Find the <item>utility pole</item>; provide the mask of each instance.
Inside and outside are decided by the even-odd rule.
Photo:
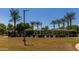
[[[25,33],[25,27],[24,29],[23,34],[23,38],[24,46],[28,45],[26,44]],[[26,12],[30,11],[28,10],[23,10],[23,17],[24,21],[23,19],[24,25],[25,26],[25,16]]]

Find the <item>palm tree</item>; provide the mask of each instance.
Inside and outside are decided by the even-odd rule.
[[[67,13],[65,17],[68,23],[69,23],[68,26],[71,26],[72,24],[72,20],[75,19],[75,13],[73,12],[69,12],[71,13]]]
[[[40,22],[38,21],[36,22],[37,30],[37,36],[39,33],[39,28]]]
[[[61,22],[58,18],[56,21],[57,25],[58,23],[58,27],[60,30],[60,26]]]
[[[65,22],[66,22],[64,18],[61,18],[60,20],[63,26],[62,26],[64,30],[65,26]]]
[[[41,29],[42,31],[42,22],[40,22]]]
[[[49,27],[47,26],[46,26],[42,28],[43,32],[43,34],[48,34]]]
[[[33,30],[34,30],[34,26],[36,26],[36,22],[35,21],[31,21],[32,29]],[[34,36],[36,32],[37,31],[34,31]]]
[[[14,23],[14,35],[15,37],[16,27],[16,21],[19,21],[21,18],[21,16],[19,16],[19,10],[17,9],[10,9],[10,13],[11,19],[10,21]]]
[[[36,22],[37,30],[39,30],[39,28],[40,22],[38,21]]]
[[[45,26],[44,30],[48,30],[50,28],[47,26]]]
[[[31,21],[32,30],[34,30],[34,28],[35,22],[33,21]]]
[[[67,16],[65,16],[65,21],[66,19],[68,30],[69,28],[69,21]]]
[[[55,29],[56,21],[55,20],[51,20],[53,21],[49,24],[53,24],[53,28]]]
[[[38,34],[39,26],[40,24],[42,30],[42,22],[38,21],[37,22],[36,20],[35,25],[37,28],[37,32]],[[40,33],[41,33],[41,32],[40,31]]]
[[[40,28],[41,26],[40,30],[40,34],[42,34],[42,22],[39,22]]]
[[[34,30],[34,26],[38,27],[37,28],[37,32],[39,30],[39,26],[40,24],[42,29],[42,23],[38,21],[32,21],[31,24]]]
[[[72,24],[72,20],[75,19],[75,13],[73,12],[69,12],[71,13],[67,13],[67,15],[70,21],[70,27]]]

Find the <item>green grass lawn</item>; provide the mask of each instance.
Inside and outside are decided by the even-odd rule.
[[[23,38],[19,37],[20,38],[15,37],[17,38],[6,37],[4,36],[0,36],[0,50],[4,50],[7,51],[5,50],[14,51],[72,51],[77,50],[75,48],[75,44],[79,42],[79,38],[78,37],[66,38],[26,38],[28,45],[26,46],[23,45],[23,40],[22,42]]]

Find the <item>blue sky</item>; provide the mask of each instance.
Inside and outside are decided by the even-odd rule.
[[[50,25],[50,23],[52,20],[56,20],[54,19],[65,17],[63,16],[67,13],[65,12],[75,12],[76,13],[75,18],[77,19],[73,20],[73,24],[75,25],[79,25],[79,9],[77,8],[28,8],[29,10],[30,11],[26,13],[26,22],[30,23],[32,21],[41,21],[43,24],[43,26],[47,26],[52,27],[52,25]],[[11,8],[0,8],[0,22],[6,24],[7,25],[9,21],[11,18],[10,19],[10,14],[9,9]],[[26,9],[24,8],[19,8],[20,14],[20,16],[23,16],[23,9]],[[22,19],[20,22],[21,22],[24,20]]]

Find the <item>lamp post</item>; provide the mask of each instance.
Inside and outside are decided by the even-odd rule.
[[[24,29],[23,34],[23,38],[24,46],[28,45],[26,43],[25,34],[25,27]],[[30,11],[28,10],[23,10],[23,17],[24,21],[23,19],[24,24],[24,28],[25,26],[25,16],[26,12]]]

